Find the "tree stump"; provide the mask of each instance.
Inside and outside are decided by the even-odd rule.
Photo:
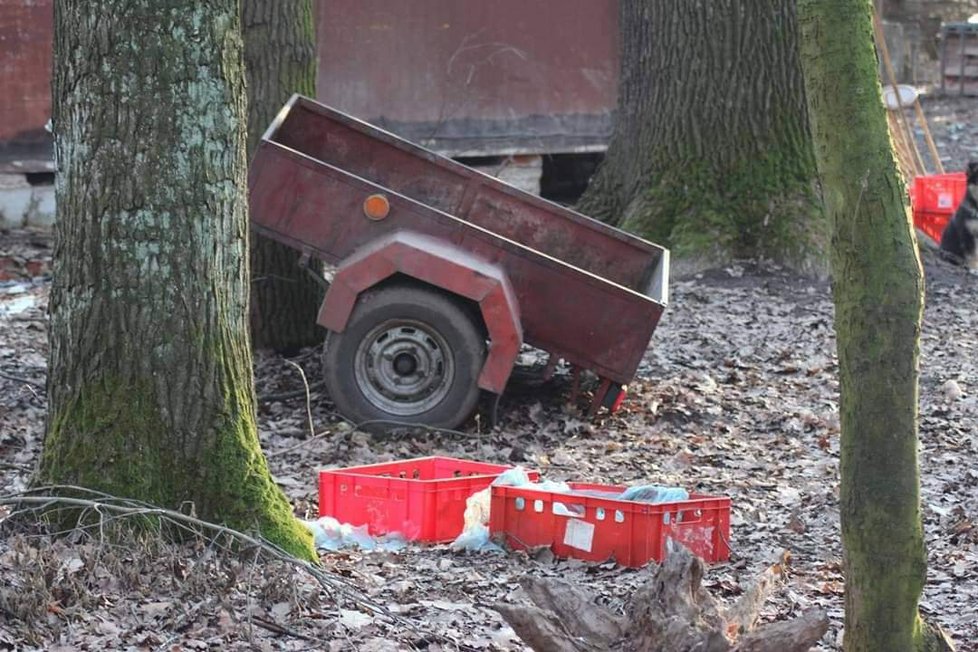
[[[735,605],[725,611],[702,586],[703,563],[684,548],[671,553],[655,571],[651,581],[636,591],[627,604],[623,617],[597,604],[593,596],[584,589],[559,580],[525,577],[521,584],[534,606],[497,604],[493,607],[509,623],[524,642],[537,652],[595,652],[612,649],[634,652],[801,652],[809,650],[828,630],[828,617],[820,610],[809,610],[794,620],[772,623],[751,631],[764,599],[770,591],[778,566],[765,571]]]

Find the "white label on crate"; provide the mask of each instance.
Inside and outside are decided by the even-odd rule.
[[[564,544],[591,553],[595,527],[594,524],[578,520],[568,520],[563,542]]]
[[[945,209],[952,207],[953,199],[951,193],[939,193],[938,198],[938,208]]]

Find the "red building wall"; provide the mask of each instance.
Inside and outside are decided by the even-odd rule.
[[[51,115],[51,100],[50,85],[52,61],[53,0],[0,0],[0,171],[9,170],[12,160],[19,160],[22,165],[15,167],[16,171],[39,171],[48,168],[41,164],[39,170],[23,168],[39,168],[37,161],[49,161],[51,156],[51,136],[44,128]]]
[[[545,153],[602,150],[609,135],[617,88],[617,2],[613,0],[555,0],[551,1],[495,0],[486,3],[445,0],[406,1],[400,0],[316,0],[320,64],[317,97],[329,104],[443,152],[453,154]],[[0,0],[0,173],[50,170],[51,136],[44,128],[51,115],[50,77],[52,64],[53,0]]]

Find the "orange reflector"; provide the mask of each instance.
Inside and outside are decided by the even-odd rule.
[[[374,194],[367,197],[364,202],[363,207],[364,214],[369,218],[373,220],[381,220],[388,216],[390,209],[389,201],[383,194]]]

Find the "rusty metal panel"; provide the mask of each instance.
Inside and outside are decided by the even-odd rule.
[[[276,129],[273,138],[278,143],[459,218],[636,291],[645,292],[662,249],[560,206],[518,191],[492,178],[317,104],[300,98],[294,102],[286,118]]]
[[[365,218],[361,209],[365,197],[386,189],[267,141],[261,144],[251,175],[250,212],[254,223],[264,234],[336,264],[375,240],[402,229],[439,238],[505,270],[516,295],[526,342],[623,384],[631,380],[664,308],[661,304],[469,224],[398,195],[390,195],[391,214],[380,222]]]
[[[618,17],[616,0],[493,0],[489,2],[374,0],[319,0],[317,7],[319,62],[318,97],[321,101],[442,153],[454,156],[487,154],[603,151],[611,131],[611,115],[617,99],[618,57]]]
[[[668,253],[658,247],[550,203],[506,187],[499,182],[297,96],[268,131],[252,164],[250,176],[250,209],[253,222],[263,233],[335,264],[399,230],[437,238],[504,270],[515,291],[526,342],[623,384],[633,376],[665,305],[664,288],[645,295],[657,273],[663,278]],[[442,180],[449,190],[434,192],[435,201],[456,202],[465,211],[466,197],[473,197],[469,221],[425,203],[425,196],[408,197],[400,189],[424,188],[427,176]],[[371,220],[363,214],[363,201],[375,192],[388,195],[391,210],[385,219]],[[476,209],[482,191],[495,198],[496,206],[487,203],[483,214]],[[493,216],[500,206],[509,211],[502,220]],[[538,250],[516,239],[524,237],[543,249]],[[473,223],[476,215],[484,224]]]
[[[6,0],[0,3],[0,172],[35,172],[51,170],[52,139],[44,127],[51,115],[51,97],[50,84],[52,61],[53,17],[53,0]]]

